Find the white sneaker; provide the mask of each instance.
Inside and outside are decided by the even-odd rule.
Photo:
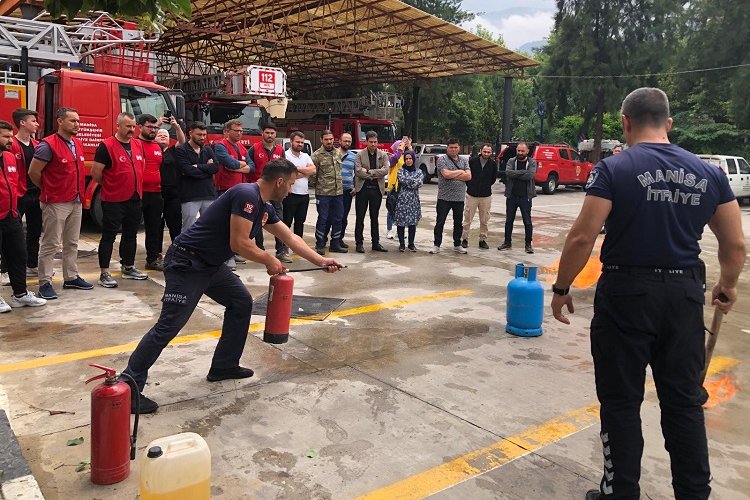
[[[394,237],[393,230],[388,230],[386,236],[387,239],[394,239]]]
[[[429,251],[430,254],[438,254],[440,251],[440,247],[438,246],[433,246]]]
[[[6,303],[2,297],[0,297],[0,313],[6,313],[11,311],[11,306],[10,306]]]
[[[459,244],[458,246],[454,246],[454,250],[456,253],[463,254],[467,254],[467,250],[461,246]]]
[[[0,286],[9,286],[10,282],[9,273],[4,273],[0,274]]]
[[[14,308],[22,307],[26,306],[35,307],[42,306],[46,304],[47,300],[36,296],[33,292],[28,291],[24,296],[20,297],[12,296],[10,306]]]

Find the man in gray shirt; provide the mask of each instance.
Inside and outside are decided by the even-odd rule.
[[[471,172],[467,159],[459,157],[459,143],[457,139],[452,138],[447,141],[447,154],[438,158],[437,164],[438,182],[437,217],[434,232],[434,245],[429,254],[435,254],[439,253],[443,235],[443,228],[449,212],[453,210],[453,239],[454,251],[464,255],[468,251],[461,246],[462,220],[466,190],[466,181],[471,180]]]

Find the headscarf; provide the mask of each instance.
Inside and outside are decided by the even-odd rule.
[[[405,162],[404,163],[403,167],[407,169],[408,170],[412,171],[416,169],[416,156],[413,150],[409,149],[410,150],[405,150],[403,153],[404,161],[406,156],[410,156],[411,157],[413,161],[411,166],[407,166]]]

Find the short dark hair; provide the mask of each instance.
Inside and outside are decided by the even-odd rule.
[[[12,112],[12,120],[16,127],[20,127],[20,122],[30,116],[38,117],[38,112],[24,108],[18,108]]]
[[[446,143],[447,145],[456,144],[460,144],[460,143],[458,139],[454,137],[452,137],[448,139]]]
[[[207,129],[206,125],[202,122],[198,121],[195,121],[190,125],[189,130],[192,131],[196,129],[205,130]]]
[[[483,143],[480,148],[480,150],[484,148],[485,147],[490,147],[491,149],[493,148],[492,144],[488,143]]]
[[[524,141],[521,141],[516,144],[516,149],[521,145],[525,145],[527,149],[530,149],[528,143]]]
[[[324,129],[321,134],[321,138],[326,136],[329,135],[334,135],[332,131],[327,129]]]
[[[296,175],[297,169],[293,163],[285,158],[277,158],[279,159],[272,160],[265,164],[261,176],[264,181],[272,182],[281,177],[288,179],[293,175]]]
[[[637,126],[644,126],[657,127],[663,125],[669,117],[670,113],[669,102],[667,95],[661,89],[653,87],[643,87],[635,90],[628,94],[622,103],[622,114],[626,116]]]
[[[158,119],[154,116],[150,114],[142,114],[137,117],[137,123],[140,127],[141,126],[145,125],[145,123],[154,123],[158,122]]]
[[[293,141],[295,138],[300,137],[304,140],[305,136],[303,132],[299,131],[295,131],[290,134],[290,141]]]
[[[57,110],[55,117],[57,119],[64,119],[66,118],[68,113],[78,113],[77,109],[70,107],[62,107]]]
[[[12,132],[13,131],[13,127],[12,124],[6,121],[2,120],[0,120],[0,130],[8,130]]]
[[[366,135],[366,139],[368,140],[372,138],[378,138],[378,133],[373,130],[369,130],[371,131],[367,131]]]
[[[277,127],[275,123],[269,120],[264,124],[263,128],[264,132],[266,129],[271,129],[275,131],[278,131]]]

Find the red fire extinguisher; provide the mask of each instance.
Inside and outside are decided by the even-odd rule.
[[[294,279],[289,275],[283,272],[270,278],[264,335],[263,340],[268,343],[277,344],[287,343],[288,339],[292,304]]]
[[[93,388],[91,394],[91,481],[96,484],[107,485],[119,482],[127,478],[130,472],[130,461],[135,459],[138,417],[136,412],[133,436],[130,435],[130,411],[131,391],[129,383],[119,380],[116,370],[90,362],[89,366],[101,369],[105,372],[86,380],[86,384],[98,379],[105,380]]]

